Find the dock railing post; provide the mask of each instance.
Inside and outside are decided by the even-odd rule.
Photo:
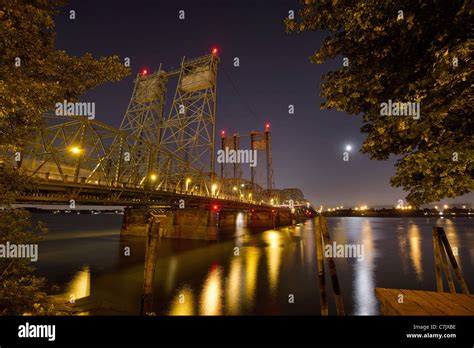
[[[440,246],[441,246],[438,241],[438,231],[436,227],[433,227],[432,235],[434,252],[435,269],[436,279],[437,292],[443,292],[443,282],[441,270],[441,257],[440,259],[441,250]]]
[[[438,238],[440,241],[440,247],[442,254],[445,250],[447,254],[454,271],[457,279],[460,285],[461,289],[464,294],[469,294],[469,291],[461,270],[457,262],[451,247],[449,241],[446,236],[444,229],[441,227],[436,227]],[[447,256],[443,255],[445,259]],[[444,248],[442,247],[444,244]],[[454,283],[452,286],[454,287]],[[451,280],[452,283],[452,277]],[[449,282],[449,277],[448,280]]]
[[[449,289],[451,293],[456,293],[456,289],[454,285],[453,279],[451,273],[447,260],[446,253],[444,252],[442,239],[440,234],[438,231],[437,236],[438,248],[441,252],[441,261],[444,272],[445,273]]]
[[[323,240],[321,222],[319,218],[316,221],[316,225],[315,236],[316,240],[317,260],[317,267],[319,283],[320,301],[321,311],[321,315],[326,316],[328,315],[328,307],[326,291],[325,267],[324,263]]]
[[[141,306],[141,315],[152,315],[153,291],[154,280],[157,257],[157,249],[159,238],[160,220],[151,212],[147,220],[146,231],[147,240],[145,257],[143,290]]]
[[[340,291],[340,287],[337,274],[336,265],[333,257],[328,257],[328,264],[335,300],[336,308],[338,315],[345,315],[344,306],[342,298]],[[319,216],[318,219],[319,223],[318,224],[321,234],[323,238],[323,245],[331,245],[331,242],[326,221],[323,216]]]

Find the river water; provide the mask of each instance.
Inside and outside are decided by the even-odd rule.
[[[301,225],[258,233],[243,230],[245,235],[235,239],[217,242],[167,239],[160,239],[155,280],[154,311],[159,315],[319,315],[320,311],[314,227],[314,222],[310,220]],[[436,290],[431,229],[435,225],[444,227],[451,246],[458,248],[457,260],[461,267],[469,289],[474,290],[474,220],[470,218],[380,218],[344,217],[327,219],[331,238],[338,244],[363,244],[363,258],[336,258],[337,270],[346,313],[354,315],[379,315],[378,302],[374,294],[374,287]],[[47,222],[49,233],[39,245],[39,258],[36,264],[38,275],[47,277],[49,285],[57,285],[62,292],[88,304],[90,314],[139,315],[142,289],[145,239],[141,237],[120,236],[122,215],[108,214],[91,215],[85,214],[34,214],[34,218]],[[327,273],[329,314],[336,314],[330,280]]]

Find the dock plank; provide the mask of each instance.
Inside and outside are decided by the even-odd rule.
[[[422,292],[424,296],[426,296],[427,301],[428,301],[441,308],[448,313],[453,312],[459,313],[459,315],[472,315],[472,311],[469,310],[462,306],[460,306],[454,303],[446,297],[433,295],[437,293],[430,291],[419,291]]]
[[[381,304],[381,310],[383,315],[419,315],[423,316],[430,315],[439,315],[443,316],[452,315],[474,315],[474,297],[473,295],[438,292],[420,290],[375,288],[375,293]],[[399,294],[403,294],[403,303],[398,303]]]
[[[421,293],[413,290],[406,290],[404,289],[400,291],[405,295],[405,300],[408,299],[412,300],[422,307],[430,315],[449,315],[449,308],[438,306],[436,301],[431,301],[425,296],[421,296]]]
[[[399,295],[402,294],[399,289],[386,289],[376,288],[376,294],[382,304],[386,307],[391,308],[390,315],[402,315],[399,313],[403,313],[403,315],[431,315],[418,304],[410,298],[408,298],[404,295],[403,303],[398,302]],[[384,311],[388,314],[390,311]]]
[[[465,308],[473,313],[474,313],[474,297],[473,295],[461,294],[441,293],[440,295],[454,303]]]

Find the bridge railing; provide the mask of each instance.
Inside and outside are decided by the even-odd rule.
[[[255,204],[269,204],[269,202],[265,202],[262,200],[258,201],[251,199],[239,197],[235,194],[218,193],[214,194],[207,194],[204,192],[198,192],[175,189],[160,188],[150,189],[151,188],[146,189],[143,185],[137,185],[127,182],[118,182],[102,179],[87,179],[87,177],[81,177],[75,178],[74,176],[45,172],[37,172],[33,174],[33,176],[37,182],[46,182],[60,185],[63,184],[75,184],[108,188],[114,188],[118,190],[123,189],[127,189],[157,191],[181,195],[212,198],[223,200],[235,201],[239,202]],[[60,196],[53,193],[51,194],[47,194],[47,196]],[[91,199],[98,198],[91,194]]]

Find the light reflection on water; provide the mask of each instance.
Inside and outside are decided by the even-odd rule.
[[[317,281],[314,223],[308,220],[304,225],[242,236],[232,240],[218,242],[192,241],[164,239],[160,241],[155,282],[154,310],[159,315],[216,315],[283,314],[320,315],[318,279]],[[379,287],[436,290],[431,233],[433,225],[443,226],[451,245],[458,248],[457,260],[462,265],[465,279],[472,290],[474,277],[473,265],[474,233],[471,219],[381,218],[328,218],[330,237],[338,243],[364,244],[364,260],[336,259],[337,268],[341,291],[347,313],[355,315],[379,314],[378,302],[374,295],[374,288]],[[89,296],[94,305],[91,314],[139,314],[143,278],[144,239],[139,237],[120,237],[120,217],[107,221],[96,215],[80,221],[85,238],[78,238],[82,233],[73,217],[56,215],[48,223],[54,225],[49,239],[40,244],[40,257],[37,263],[39,274],[46,276],[51,284],[58,284],[78,298]],[[329,273],[326,281],[330,314],[335,314],[334,301]],[[70,224],[75,226],[73,238],[65,238]],[[122,249],[126,246],[130,246],[131,256],[125,257]],[[288,294],[294,294],[295,303],[288,303]],[[104,234],[104,230],[116,230],[116,235]],[[239,233],[248,232],[239,227]],[[61,239],[54,237],[59,232]]]
[[[90,268],[86,264],[81,270],[76,273],[71,281],[68,285],[67,294],[68,292],[70,300],[74,302],[74,301],[90,296],[90,280],[91,276],[90,272]]]
[[[173,300],[172,299],[171,308],[168,315],[186,316],[184,315],[195,315],[194,308],[194,296],[191,289],[187,287],[183,287],[185,288],[180,289]]]
[[[222,274],[223,272],[221,268],[215,265],[213,265],[210,270],[204,283],[203,288],[201,292],[200,307],[200,315],[221,315],[223,306],[222,301]]]
[[[355,283],[354,290],[355,315],[370,315],[377,314],[377,303],[373,295],[374,287],[375,289],[374,270],[374,246],[371,225],[369,220],[363,220],[362,225],[362,234],[360,243],[364,245],[364,256],[363,260],[357,261],[354,264]]]
[[[420,231],[418,226],[414,224],[411,224],[408,231],[408,237],[410,249],[409,253],[411,262],[418,279],[421,281],[423,277],[422,258],[422,248],[421,250],[422,239]]]
[[[273,230],[263,232],[263,239],[268,243],[268,247],[266,247],[266,253],[268,272],[269,285],[270,293],[272,297],[276,296],[278,287],[278,279],[282,255],[282,249],[280,232]]]

